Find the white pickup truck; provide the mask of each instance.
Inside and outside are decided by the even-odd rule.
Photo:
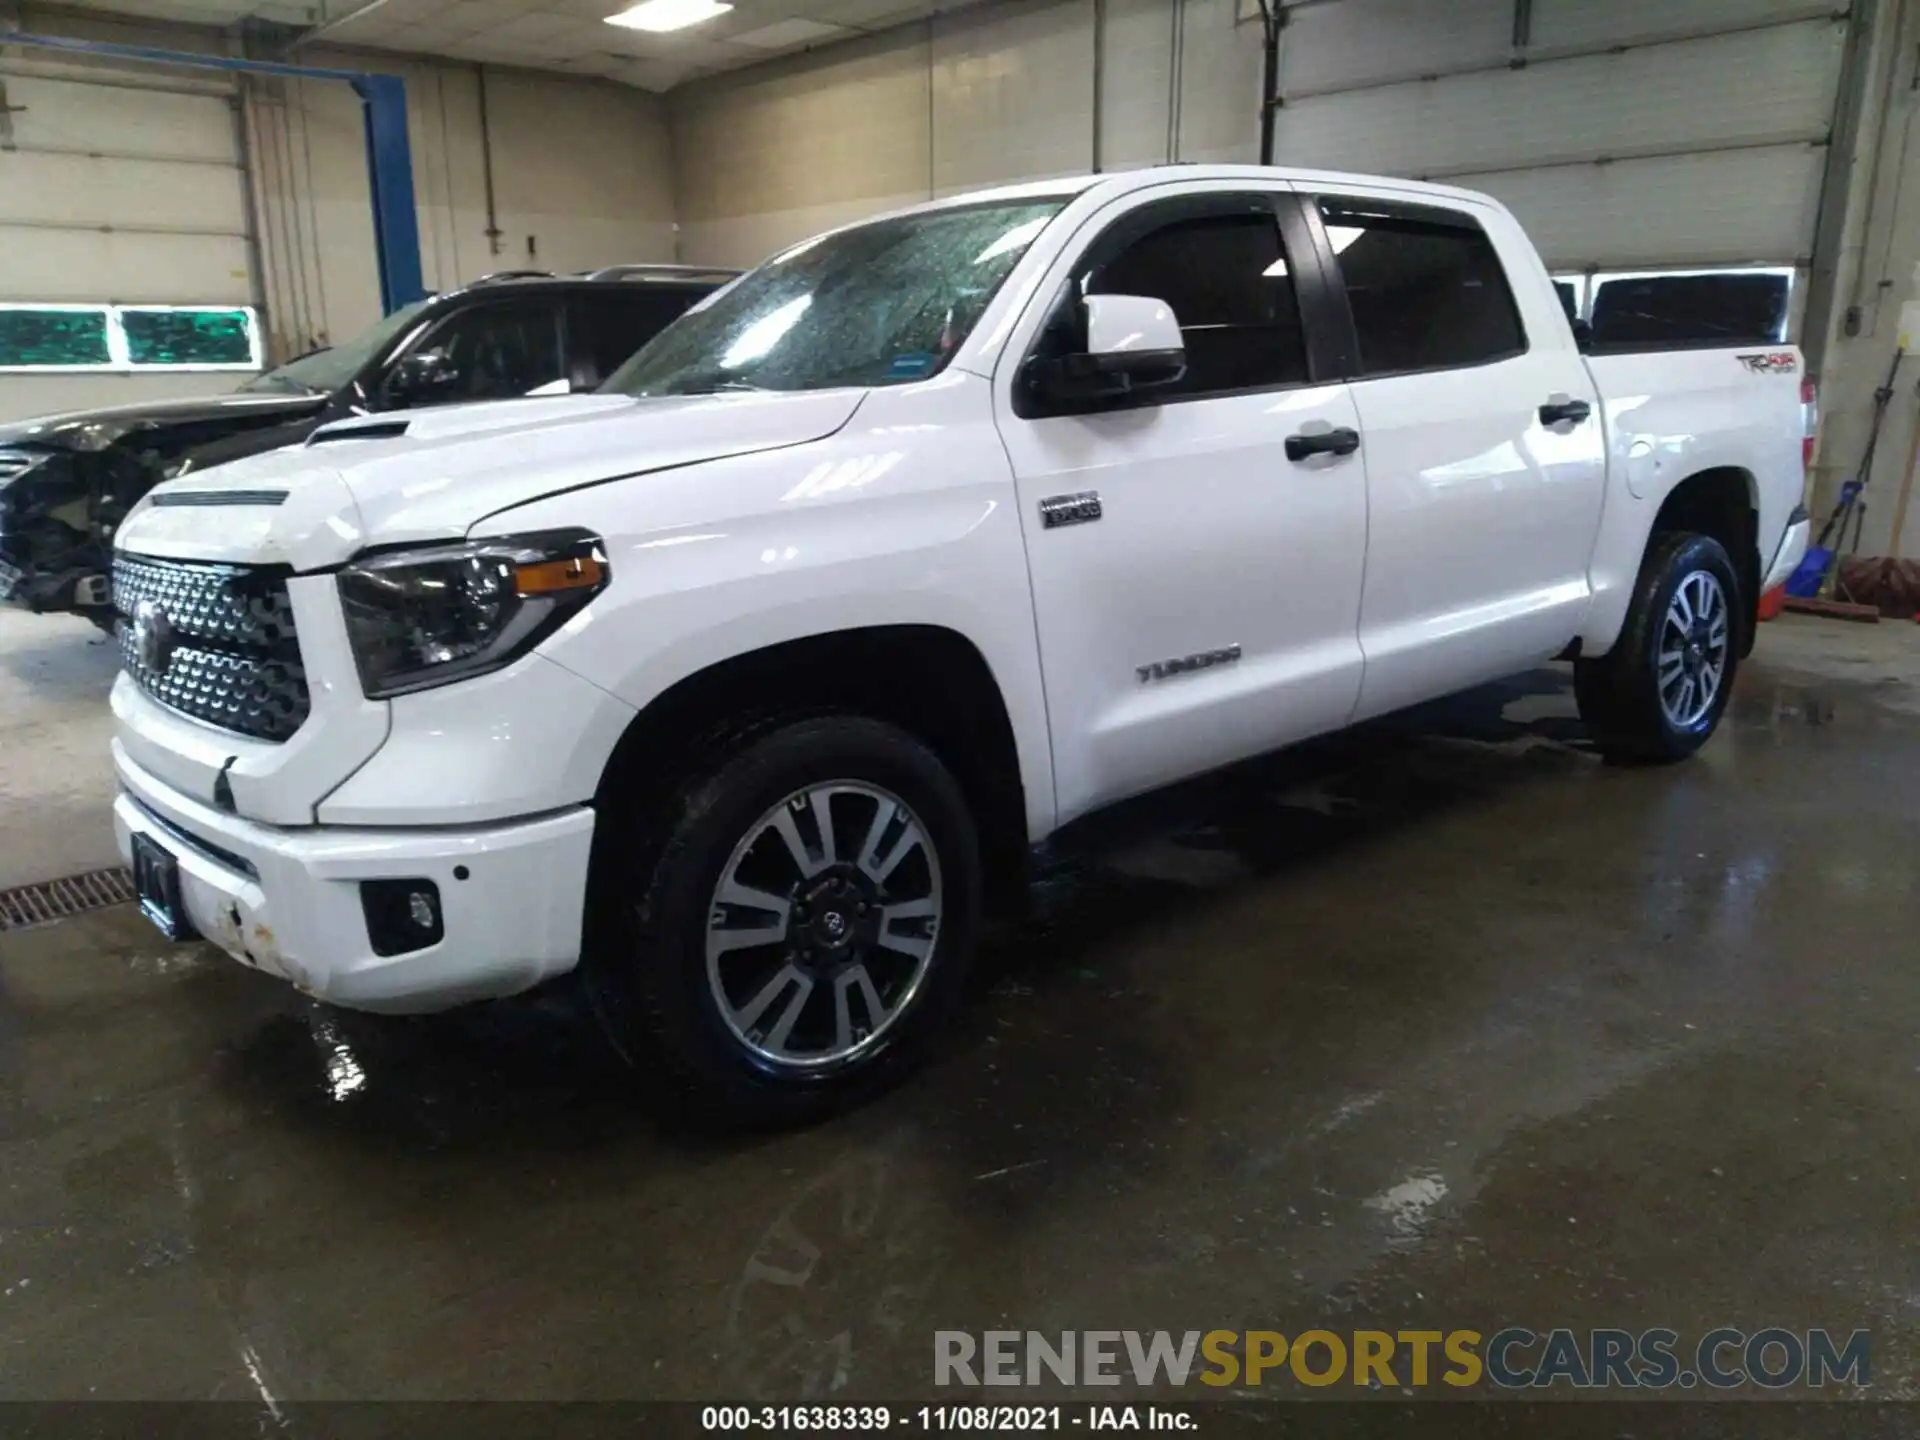
[[[1020,186],[928,204],[797,244],[687,314],[594,395],[339,421],[294,447],[160,486],[119,528],[114,583],[125,669],[114,690],[117,828],[148,913],[328,1002],[380,1011],[430,1011],[583,970],[616,1032],[704,1102],[754,1118],[806,1113],[895,1072],[960,996],[983,905],[1019,894],[1031,846],[1111,802],[1406,705],[1571,655],[1582,713],[1604,752],[1648,761],[1684,757],[1713,732],[1752,634],[1758,596],[1794,568],[1807,542],[1802,476],[1813,408],[1797,351],[1775,346],[1584,356],[1543,264],[1509,212],[1483,195],[1429,184],[1282,169],[1186,166]]]

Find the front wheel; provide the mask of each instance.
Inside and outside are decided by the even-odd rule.
[[[923,743],[893,726],[859,716],[827,716],[776,724],[722,749],[651,821],[661,832],[634,847],[646,874],[627,873],[630,900],[612,937],[614,953],[597,957],[603,990],[624,1000],[608,1009],[617,1039],[658,1059],[696,1107],[721,1119],[750,1123],[789,1123],[824,1111],[901,1073],[958,1000],[974,940],[981,890],[978,843],[963,793],[945,766]]]
[[[1600,748],[1611,758],[1657,762],[1678,760],[1692,754],[1713,734],[1727,706],[1740,652],[1739,584],[1726,550],[1712,537],[1687,533],[1656,534],[1644,559],[1620,638],[1606,656],[1575,661],[1576,695],[1582,717]]]

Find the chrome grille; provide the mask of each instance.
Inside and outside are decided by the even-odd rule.
[[[118,630],[123,669],[157,702],[207,723],[262,739],[282,741],[294,734],[308,717],[310,702],[284,569],[178,562],[125,555],[116,557],[113,578],[114,606],[122,618]],[[152,601],[170,622],[173,643],[159,666],[149,665],[132,619],[138,606]]]

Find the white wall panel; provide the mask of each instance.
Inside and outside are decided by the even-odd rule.
[[[12,222],[71,225],[78,230],[114,227],[135,231],[142,227],[176,227],[217,234],[244,235],[246,228],[238,167],[64,155],[23,151],[0,158],[0,227]],[[98,277],[102,284],[140,283],[143,273],[128,276]]]
[[[1504,59],[1509,52],[1514,10],[1512,0],[1345,0],[1291,10],[1282,37],[1280,88],[1283,95],[1344,86],[1375,79],[1437,73],[1467,65]]]
[[[931,195],[932,82],[926,26],[914,26],[678,90],[670,98],[677,203],[683,254],[702,263],[742,263],[831,224]]]
[[[194,373],[116,373],[92,372],[72,374],[45,373],[27,374],[0,374],[0,422],[96,408],[202,396],[236,388],[245,375]]]
[[[1817,13],[1830,13],[1844,6],[1811,4],[1806,0],[1604,0],[1532,0],[1531,41],[1535,46],[1553,47],[1611,43],[1759,23]]]
[[[1261,58],[1260,27],[1237,22],[1235,0],[1184,0],[1176,160],[1215,163],[1252,163],[1258,160]]]
[[[933,188],[939,195],[1014,180],[1085,172],[1092,165],[1093,53],[1092,0],[1071,1],[975,15],[963,13],[933,26],[931,52],[933,91]]]
[[[1102,65],[1101,112],[1101,160],[1103,169],[1116,170],[1160,163],[1169,158],[1173,40],[1170,9],[1165,0],[1107,0]]]
[[[1832,112],[1844,26],[1825,20],[1570,60],[1302,99],[1279,112],[1277,155],[1287,162],[1406,175],[1475,173],[1547,160],[1661,149],[1703,149],[1731,142],[1824,131]]]
[[[670,95],[683,254],[702,260],[745,264],[818,230],[938,194],[1089,169],[1093,161],[1095,30],[1092,0],[1013,0],[954,14],[682,87]],[[1163,162],[1177,140],[1177,158],[1250,160],[1256,154],[1260,59],[1257,27],[1234,23],[1234,0],[1186,0],[1176,48],[1172,0],[1107,0],[1100,111],[1102,165],[1109,170]],[[1178,84],[1171,59],[1177,48],[1183,56]]]
[[[731,216],[718,216],[682,222],[681,243],[683,254],[698,257],[699,262],[747,269],[799,240],[877,214],[923,202],[928,198],[925,190],[890,196],[875,196]]]
[[[0,300],[18,300],[249,304],[251,289],[246,241],[240,236],[169,235],[123,231],[8,229],[0,223]]]
[[[6,80],[15,145],[24,150],[44,147],[150,155],[159,158],[187,158],[234,163],[233,121],[229,98],[105,86],[68,80],[10,75]]]
[[[1496,196],[1512,209],[1552,267],[1658,266],[1687,263],[1789,262],[1803,258],[1812,233],[1825,149],[1802,145],[1586,166],[1525,170],[1478,177],[1466,183]]]

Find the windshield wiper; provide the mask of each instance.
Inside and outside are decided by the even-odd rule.
[[[669,383],[668,387],[642,390],[636,393],[655,397],[682,396],[737,392],[760,392],[767,388],[749,382],[729,372],[715,367],[691,372]]]

